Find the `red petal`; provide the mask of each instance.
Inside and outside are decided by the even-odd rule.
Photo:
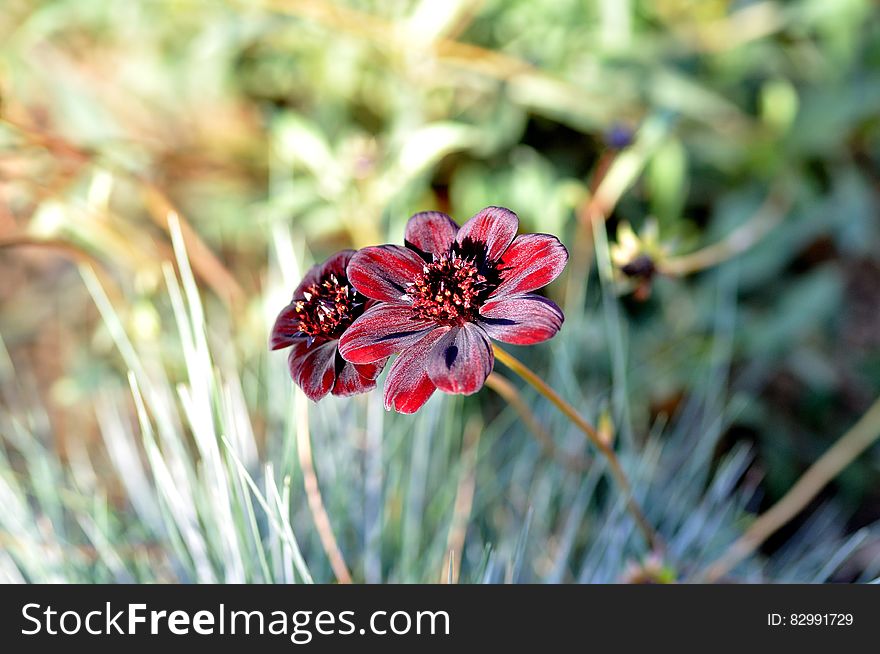
[[[425,263],[415,252],[404,247],[392,245],[365,247],[353,256],[348,266],[348,279],[361,294],[377,300],[398,303],[406,292],[407,285],[413,281],[415,277],[421,273]]]
[[[348,249],[338,252],[326,260],[320,267],[320,273],[322,277],[330,274],[334,274],[338,277],[346,277],[346,270],[349,263],[356,251]]]
[[[480,324],[491,337],[502,342],[520,345],[528,345],[542,342],[554,336],[560,329],[564,319],[563,313],[555,303],[543,297],[533,294],[521,294],[487,301],[480,309],[481,319]]]
[[[488,260],[493,261],[498,260],[514,239],[518,228],[518,218],[515,213],[506,208],[490,206],[479,212],[464,224],[459,231],[456,238],[457,243],[461,245],[467,240],[486,246]]]
[[[352,364],[358,371],[361,376],[366,378],[375,380],[383,370],[388,360],[388,358],[368,364]]]
[[[408,305],[394,304],[377,304],[369,309],[349,326],[340,339],[339,350],[344,359],[359,364],[371,363],[387,357],[404,349],[418,340],[430,329],[435,326],[434,322],[423,320],[413,320],[412,310]]]
[[[368,366],[358,366],[354,364],[346,362],[340,371],[337,373],[335,382],[332,388],[332,394],[338,396],[348,396],[370,391],[376,387],[376,383],[375,378],[381,370],[384,365],[385,361],[383,360],[380,365],[372,364]]]
[[[568,251],[555,236],[544,234],[524,234],[516,237],[501,258],[502,281],[490,297],[499,298],[503,296],[533,291],[547,285],[560,275],[568,260]]]
[[[310,347],[297,344],[291,351],[288,361],[292,379],[300,386],[308,398],[317,402],[329,392],[334,383],[335,377],[335,356],[337,349],[335,340],[319,345],[314,345]]]
[[[290,346],[296,342],[301,340],[305,343],[305,339],[300,333],[298,328],[300,320],[296,317],[293,302],[284,308],[279,314],[275,322],[270,335],[270,349],[275,350]]]
[[[390,368],[384,387],[384,400],[386,409],[393,408],[400,413],[411,414],[418,410],[430,397],[436,388],[425,370],[425,360],[431,348],[450,328],[440,327],[428,333],[417,342],[401,352]]]
[[[492,371],[494,362],[494,356],[489,338],[482,328],[472,323],[465,323],[461,327],[450,329],[431,349],[426,367],[430,380],[443,392],[469,395],[478,391]]]
[[[447,214],[440,212],[423,212],[413,215],[408,221],[405,231],[405,242],[414,246],[420,251],[424,253],[438,256],[448,252],[452,245],[459,230],[459,226]]]
[[[292,297],[294,299],[302,299],[304,290],[309,286],[319,282],[325,275],[334,274],[338,277],[346,275],[346,268],[355,251],[349,249],[340,251],[333,255],[323,262],[310,267],[299,284],[294,291]]]
[[[295,289],[292,295],[292,299],[302,299],[304,290],[309,286],[318,283],[321,277],[324,264],[316,264],[309,268],[303,277],[299,285]]]
[[[343,250],[332,256],[322,263],[313,266],[307,271],[299,285],[295,289],[292,296],[294,301],[303,298],[303,293],[308,286],[318,283],[325,275],[334,274],[338,277],[345,277],[347,264],[356,251],[352,250]],[[298,334],[298,321],[296,317],[292,300],[279,314],[272,329],[270,340],[270,349],[275,350],[292,345],[296,339],[301,338]]]

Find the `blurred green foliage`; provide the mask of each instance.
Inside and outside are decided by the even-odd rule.
[[[781,495],[807,466],[880,395],[880,12],[871,0],[544,0],[359,0],[155,0],[134,2],[2,0],[0,31],[0,240],[48,239],[73,250],[27,246],[0,248],[0,333],[18,373],[46,407],[48,427],[41,438],[65,457],[81,442],[93,448],[100,428],[91,399],[110,385],[127,413],[133,413],[121,359],[70,257],[96,266],[124,327],[174,384],[188,373],[161,270],[173,255],[160,190],[205,244],[186,243],[205,301],[215,358],[236,371],[259,446],[276,448],[283,409],[267,409],[267,397],[291,391],[281,362],[265,353],[267,326],[296,282],[297,266],[345,247],[400,240],[405,220],[417,210],[441,209],[462,220],[489,203],[508,206],[520,215],[523,230],[558,233],[574,253],[569,276],[550,291],[564,301],[568,321],[558,341],[521,353],[593,419],[607,410],[637,469],[646,443],[668,423],[719,441],[701,462],[710,467],[743,443],[754,446],[753,477],[763,478],[752,510]],[[478,477],[473,526],[479,543],[515,543],[532,497],[505,494],[539,479],[535,453],[517,463],[518,451],[534,446],[497,398],[485,391],[475,399],[435,401],[434,414],[396,425],[391,448],[427,469],[428,445],[413,444],[442,410],[457,417],[430,455],[457,467],[465,418],[477,415],[507,468]],[[749,222],[773,194],[784,198],[777,220],[740,254],[686,276],[657,275],[645,296],[634,297],[610,269],[608,245],[624,220],[639,231],[651,217],[673,258],[721,241]],[[388,537],[404,558],[392,564],[398,579],[431,578],[416,555],[423,538],[416,512],[446,512],[456,489],[429,499],[410,480],[385,478]],[[841,477],[833,493],[841,521],[853,530],[880,518],[877,448]],[[634,140],[608,172],[622,195],[595,231],[579,220],[614,153],[608,135],[629,129]],[[331,512],[351,513],[336,460],[321,449],[357,436],[334,433],[323,445],[315,427],[319,477],[333,488]],[[551,491],[539,485],[547,509],[533,538],[566,534],[560,506],[586,493],[582,489]],[[358,424],[345,405],[330,402],[325,425]],[[535,562],[526,578],[572,579],[570,568],[548,574]],[[428,487],[450,470],[433,461]],[[476,581],[481,556],[475,549],[466,560]],[[561,446],[578,441],[555,421]],[[439,567],[442,544],[433,548],[430,563]],[[399,460],[389,475],[409,473]],[[366,536],[349,532],[348,545]]]

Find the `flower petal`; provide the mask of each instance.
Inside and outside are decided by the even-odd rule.
[[[471,395],[480,389],[493,368],[494,356],[489,338],[482,328],[472,323],[465,323],[459,327],[450,329],[431,349],[426,366],[428,374],[432,381],[442,392]]]
[[[401,413],[410,414],[416,412],[430,397],[436,389],[425,369],[425,359],[435,343],[449,331],[450,327],[440,327],[429,332],[414,344],[402,351],[390,368],[384,387],[384,401],[386,410],[392,408]]]
[[[460,227],[446,213],[430,211],[418,213],[412,216],[407,223],[405,231],[405,244],[418,250],[420,254],[431,255],[440,255],[448,252],[456,237]],[[428,261],[432,258],[428,256]]]
[[[468,242],[485,246],[488,261],[497,261],[515,238],[518,227],[518,216],[507,208],[490,206],[477,213],[462,226],[456,237],[456,242],[467,249]]]
[[[331,391],[334,396],[348,396],[367,392],[376,388],[376,378],[387,360],[383,360],[377,363],[360,366],[342,360],[341,369],[337,359],[337,369],[336,378]]]
[[[527,293],[505,297],[487,301],[480,309],[481,319],[480,324],[490,337],[503,342],[520,345],[528,345],[542,342],[554,336],[560,329],[564,319],[563,313],[555,303],[539,295]]]
[[[500,284],[490,296],[497,298],[508,295],[533,291],[547,285],[560,275],[568,260],[568,252],[562,243],[554,236],[546,234],[524,234],[516,237],[501,258],[502,280]]]
[[[326,260],[320,267],[320,273],[322,277],[330,274],[334,274],[338,277],[345,277],[348,264],[355,253],[355,250],[347,249],[338,252]]]
[[[292,378],[302,389],[308,398],[317,402],[329,392],[334,383],[335,377],[335,357],[337,350],[336,341],[330,341],[323,344],[309,347],[303,341],[303,345],[297,344],[291,351],[288,361]]]
[[[323,262],[312,266],[307,271],[301,281],[292,294],[292,299],[302,299],[304,290],[310,285],[318,283],[325,275],[332,274],[339,276],[345,276],[346,272],[346,268],[351,258],[356,251],[348,249],[340,251],[333,255]]]
[[[347,268],[349,282],[363,295],[377,300],[398,303],[406,292],[406,287],[421,273],[425,263],[415,252],[404,247],[392,245],[366,247],[360,250],[352,258]]]
[[[387,358],[367,364],[353,364],[361,376],[366,378],[375,380],[380,375],[388,360]]]
[[[299,330],[299,319],[296,314],[293,301],[278,314],[270,335],[270,349],[275,350],[290,346],[299,341],[305,342],[306,338]]]
[[[292,294],[292,301],[279,314],[274,324],[270,337],[270,349],[275,350],[292,345],[297,338],[302,338],[298,329],[299,322],[294,309],[294,301],[303,299],[305,289],[314,284],[319,283],[324,276],[331,274],[344,278],[346,274],[347,264],[356,251],[352,250],[342,250],[321,263],[313,266],[307,271],[302,280]]]
[[[435,323],[425,320],[416,320],[412,318],[412,310],[409,305],[380,303],[373,306],[351,324],[340,339],[339,346],[340,353],[345,360],[359,364],[371,363],[380,360],[400,351],[419,340],[426,332],[434,327]]]
[[[302,299],[304,290],[310,285],[318,283],[321,277],[324,263],[311,266],[306,272],[298,286],[295,289],[292,295],[292,299]]]

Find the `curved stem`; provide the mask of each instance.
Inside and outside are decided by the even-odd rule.
[[[486,380],[486,385],[500,395],[520,416],[527,427],[532,433],[541,446],[547,456],[556,460],[567,469],[572,472],[581,473],[586,471],[590,465],[589,459],[560,451],[553,440],[537,419],[512,383],[497,372],[492,372]]]
[[[624,494],[627,507],[651,548],[662,548],[662,541],[648,521],[632,494],[632,488],[612,447],[601,436],[597,430],[554,390],[524,364],[497,345],[492,344],[496,358],[521,377],[558,408],[571,422],[577,426],[607,459],[611,473]]]
[[[80,265],[92,271],[109,297],[114,300],[122,298],[122,292],[116,280],[111,274],[107,264],[83,248],[71,242],[57,238],[45,238],[37,237],[27,234],[16,234],[0,238],[0,250],[24,247],[32,247],[43,248],[54,251]]]
[[[689,254],[672,257],[656,263],[658,273],[671,276],[683,276],[715,266],[736,256],[751,248],[780,223],[790,203],[789,198],[780,191],[773,191],[753,216],[719,242],[707,246]]]
[[[880,437],[880,399],[879,397],[858,422],[851,428],[817,460],[812,464],[784,496],[769,509],[758,517],[738,540],[734,542],[725,554],[710,566],[706,574],[706,581],[713,582],[721,578],[737,564],[752,553],[774,533],[797,515],[831,481],[845,468]]]
[[[79,263],[84,263],[103,268],[102,262],[96,257],[83,248],[62,239],[37,237],[27,234],[17,234],[0,238],[0,249],[28,246],[51,249],[69,257]]]

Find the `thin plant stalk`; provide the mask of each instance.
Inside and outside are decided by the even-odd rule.
[[[310,433],[308,422],[308,409],[302,393],[297,390],[296,397],[298,406],[296,410],[296,439],[299,462],[303,475],[303,481],[309,507],[323,548],[328,558],[337,581],[342,584],[352,584],[352,578],[336,539],[323,501],[313,462]]]
[[[496,372],[492,372],[486,380],[486,385],[504,399],[520,416],[526,426],[539,443],[546,456],[556,460],[567,469],[572,472],[581,473],[589,469],[591,462],[588,458],[569,454],[561,451],[530,409],[515,386],[507,379]]]
[[[580,204],[577,210],[577,218],[581,225],[575,232],[574,241],[570,257],[568,281],[566,289],[566,306],[573,306],[576,298],[583,295],[585,281],[588,276],[592,258],[592,231],[589,227],[594,219],[603,219],[602,208],[595,203],[596,192],[614,161],[618,151],[608,149],[603,152],[596,166],[589,185],[589,194]]]
[[[662,548],[662,540],[650,524],[633,496],[631,485],[613,449],[593,426],[580,415],[577,410],[566,401],[527,366],[497,345],[493,344],[495,358],[521,377],[554,405],[576,426],[582,431],[593,444],[606,458],[612,475],[624,494],[627,508],[651,548],[658,549]]]
[[[577,208],[576,215],[579,224],[572,250],[566,297],[566,306],[574,306],[575,300],[583,295],[584,285],[591,265],[594,240],[594,228],[597,223],[604,223],[614,210],[621,197],[636,182],[652,154],[662,143],[670,127],[668,119],[661,115],[648,119],[637,132],[634,143],[622,150],[605,150],[594,170],[587,195]]]
[[[63,239],[35,237],[28,234],[17,234],[6,237],[0,238],[0,250],[27,247],[43,248],[57,253],[81,265],[88,265],[112,299],[118,299],[122,297],[122,292],[105,263],[82,247]]]
[[[45,148],[60,158],[71,159],[105,167],[117,174],[135,182],[143,193],[149,215],[159,228],[167,230],[167,216],[172,213],[176,214],[188,249],[191,264],[197,274],[213,289],[220,299],[233,308],[243,306],[246,294],[234,276],[224,265],[170,200],[166,193],[144,176],[132,171],[126,166],[99,153],[77,145],[55,134],[50,134],[1,116],[0,123],[14,130],[30,144]]]
[[[801,512],[817,495],[832,480],[880,437],[880,399],[879,397],[857,423],[851,428],[817,460],[813,463],[783,497],[755,520],[741,537],[733,543],[726,553],[707,569],[706,581],[713,582],[721,578],[740,562],[753,552],[773,534]]]
[[[772,192],[752,217],[720,241],[691,253],[657,261],[656,266],[659,273],[671,276],[683,276],[713,267],[735,257],[751,248],[780,223],[790,202],[788,198],[779,192]]]

